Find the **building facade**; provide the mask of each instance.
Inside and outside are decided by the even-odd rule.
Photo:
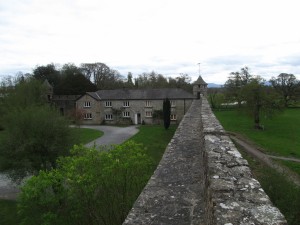
[[[185,113],[189,108],[195,96],[181,89],[165,89],[128,89],[106,90],[102,90],[95,92],[89,92],[77,99],[76,104],[77,113],[82,114],[82,124],[88,124],[92,125],[101,124],[152,124],[159,123],[161,119],[163,104],[163,100],[167,98],[171,101],[171,123],[178,123],[183,117]]]

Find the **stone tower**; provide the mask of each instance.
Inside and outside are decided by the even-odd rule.
[[[207,96],[207,84],[203,79],[200,74],[198,78],[194,83],[193,86],[193,93],[195,97],[196,95],[197,99],[200,99],[201,96]]]
[[[50,84],[47,79],[43,82],[43,84],[45,88],[46,94],[45,92],[48,101],[49,103],[52,99],[53,95],[53,88]]]

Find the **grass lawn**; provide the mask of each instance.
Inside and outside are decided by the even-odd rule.
[[[237,111],[215,111],[214,113],[219,120],[223,126],[225,130],[239,133],[252,140],[257,144],[263,148],[270,154],[283,156],[300,158],[300,109],[286,109],[284,112],[277,115],[271,119],[262,118],[261,124],[266,128],[262,131],[253,129],[253,119],[246,116],[246,115],[238,113]]]
[[[76,138],[76,143],[74,144],[86,144],[102,136],[103,134],[103,132],[102,131],[86,128],[73,128],[72,132],[73,131]]]
[[[174,134],[176,130],[177,126],[175,125],[171,125],[167,131],[163,126],[155,125],[145,125],[139,127],[139,131],[136,135],[129,139],[135,141],[136,143],[140,143],[144,145],[146,148],[147,152],[154,160],[156,164],[158,164],[167,146]]]

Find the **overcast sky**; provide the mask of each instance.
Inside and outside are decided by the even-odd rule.
[[[281,73],[293,73],[299,80],[300,76],[300,25],[299,0],[162,0],[0,0],[0,76],[16,74],[18,71],[29,72],[37,65],[74,63],[78,66],[82,63],[102,62],[126,76],[129,71],[135,76],[143,72],[153,71],[168,76],[177,76],[181,73],[188,73],[195,81],[199,73],[198,63],[201,63],[200,72],[206,82],[222,84],[226,81],[230,72],[237,71],[244,66],[248,66],[252,74],[258,74],[268,79]]]

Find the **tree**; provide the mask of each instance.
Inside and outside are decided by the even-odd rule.
[[[264,85],[265,81],[261,77],[257,76],[258,77],[253,78],[245,85],[241,91],[241,98],[244,102],[243,106],[246,111],[249,115],[253,117],[254,121],[254,129],[261,129],[263,128],[260,123],[260,117],[262,112],[269,116],[270,116],[275,112],[281,109],[283,104],[282,105],[281,97],[270,87]]]
[[[297,90],[300,86],[300,81],[296,79],[296,77],[292,74],[282,73],[278,75],[277,78],[273,77],[272,78],[270,81],[270,82],[276,91],[283,96],[285,107],[289,107],[288,106],[291,102],[296,101],[298,93],[297,94]]]
[[[29,106],[21,110],[17,109],[12,110],[10,113],[4,115],[2,124],[5,131],[5,136],[1,139],[0,150],[1,162],[0,170],[8,172],[11,178],[17,181],[29,175],[36,174],[41,170],[48,170],[56,167],[56,159],[60,156],[68,154],[69,150],[74,142],[69,124],[56,110],[52,109],[48,106]]]
[[[97,88],[101,90],[104,89],[110,89],[119,88],[123,86],[123,81],[122,77],[119,73],[118,71],[110,69],[106,64],[102,63],[83,63],[85,64],[81,64],[82,70],[84,74],[87,78],[92,79]]]
[[[240,72],[231,72],[228,80],[226,81],[224,86],[226,90],[226,94],[230,101],[236,101],[238,102],[238,106],[241,107],[241,101],[242,103],[241,94],[241,90],[242,90],[244,86],[248,84],[252,78],[252,75],[250,75],[248,66],[243,68],[242,67]]]
[[[168,129],[170,125],[170,121],[171,109],[171,104],[169,99],[167,97],[163,102],[163,113],[164,125],[165,129]]]
[[[22,220],[22,224],[55,224],[74,225],[89,224],[93,225],[116,224],[122,224],[133,204],[150,177],[153,171],[153,163],[142,146],[133,142],[127,142],[123,144],[115,146],[108,151],[107,147],[103,147],[99,150],[86,148],[82,146],[75,146],[71,151],[72,156],[60,158],[57,163],[58,169],[47,171],[41,171],[38,176],[33,177],[23,186],[18,205],[19,212]]]
[[[82,70],[81,68],[77,67],[73,64],[66,64],[62,67],[61,72],[61,79],[59,83],[56,88],[56,94],[67,95],[81,95],[87,92],[92,92],[96,91],[96,86],[88,79],[83,75]]]
[[[43,82],[47,79],[49,83],[53,86],[54,90],[54,93],[56,93],[56,87],[59,83],[61,78],[60,73],[60,72],[56,67],[54,64],[49,64],[45,66],[36,66],[36,67],[33,71],[33,76],[34,78],[39,80],[42,82]]]
[[[48,104],[45,92],[45,88],[41,82],[35,79],[29,78],[22,80],[14,86],[14,89],[7,95],[3,97],[2,107],[4,106],[3,114],[0,119],[5,132],[5,136],[1,139],[0,148],[0,153],[1,157],[0,170],[8,172],[14,180],[19,180],[28,175],[37,173],[40,169],[47,169],[55,167],[55,161],[58,156],[67,154],[73,142],[69,124],[56,110],[51,108]]]

